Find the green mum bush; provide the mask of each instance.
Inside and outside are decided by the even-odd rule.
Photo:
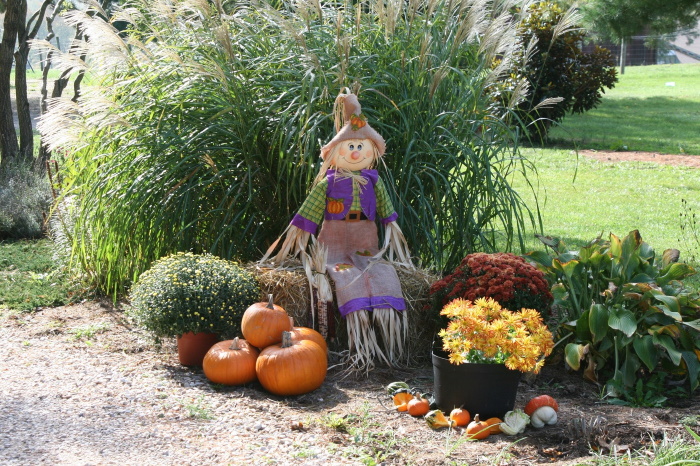
[[[257,282],[253,276],[233,262],[227,261],[208,254],[200,255],[180,252],[160,259],[141,275],[131,291],[130,298],[132,307],[129,313],[138,325],[152,332],[156,338],[174,336],[189,332],[208,332],[217,333],[226,339],[240,334],[240,324],[243,313],[250,305],[260,300],[260,290]]]

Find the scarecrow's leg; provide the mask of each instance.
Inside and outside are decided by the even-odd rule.
[[[361,310],[350,313],[346,317],[348,336],[349,355],[348,362],[353,369],[368,371],[374,367],[374,361],[376,357],[382,359],[385,363],[389,364],[389,362],[379,346],[375,332],[370,320],[367,310]]]
[[[399,364],[403,357],[404,349],[407,333],[407,311],[398,311],[391,308],[383,308],[373,310],[373,319],[375,326],[379,329],[381,338],[386,352],[388,354],[389,364],[395,366]]]

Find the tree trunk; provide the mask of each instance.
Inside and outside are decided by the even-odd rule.
[[[19,148],[14,124],[10,90],[10,78],[13,61],[14,50],[18,31],[18,24],[24,24],[26,17],[26,0],[17,0],[8,2],[4,20],[4,28],[2,41],[0,45],[0,143],[1,157],[0,166],[5,166],[17,156]],[[24,10],[24,15],[20,14]]]
[[[626,40],[623,38],[622,40],[621,38],[620,57],[620,75],[624,74],[626,62],[627,48]]]
[[[18,118],[20,138],[19,143],[19,151],[17,155],[18,160],[28,163],[32,162],[33,156],[33,137],[32,122],[29,105],[26,73],[29,51],[29,47],[25,21],[27,10],[27,4],[25,0],[18,3],[23,4],[23,11],[19,11],[22,19],[18,24],[17,34],[19,46],[14,55],[15,61],[15,81],[16,107]]]

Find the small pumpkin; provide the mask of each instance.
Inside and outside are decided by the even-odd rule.
[[[400,389],[395,391],[392,397],[393,402],[396,407],[397,411],[402,412],[408,411],[408,405],[414,398],[410,391],[406,389]]]
[[[345,207],[344,206],[343,199],[333,198],[327,198],[326,211],[332,214],[339,214],[343,212]]]
[[[294,327],[293,317],[289,316],[290,324],[292,327],[290,331],[292,334],[292,341],[298,341],[304,339],[313,341],[323,348],[323,349],[327,354],[327,344],[325,340],[321,334],[315,330],[307,327]]]
[[[454,421],[456,426],[463,427],[467,426],[471,419],[471,416],[468,410],[461,408],[454,408],[450,413],[450,419]]]
[[[259,382],[268,391],[274,394],[283,396],[304,394],[319,388],[325,379],[327,371],[327,354],[316,342],[305,339],[293,342],[291,332],[285,330],[282,334],[281,343],[269,346],[262,350],[256,362],[256,371]]]
[[[407,411],[411,416],[418,417],[426,415],[430,410],[430,402],[428,399],[421,396],[417,396],[407,403]]]
[[[259,350],[244,340],[237,337],[232,340],[221,341],[212,346],[206,354],[203,361],[203,371],[206,377],[212,382],[227,385],[240,385],[252,382],[257,380],[255,368],[256,361],[259,354]]]
[[[273,295],[270,293],[268,303],[261,302],[252,304],[244,313],[241,322],[241,330],[246,341],[258,348],[262,349],[268,346],[279,343],[281,340],[282,331],[291,331],[291,325],[289,317],[283,307],[273,304]]]
[[[490,427],[486,422],[479,419],[479,415],[476,413],[473,419],[467,426],[465,433],[469,439],[481,440],[487,438],[490,434]]]

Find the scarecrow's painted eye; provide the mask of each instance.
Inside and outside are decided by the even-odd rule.
[[[354,144],[349,144],[348,148],[351,150],[354,150]]]
[[[361,151],[363,146],[361,145],[363,144],[358,144],[357,149],[359,151]]]

